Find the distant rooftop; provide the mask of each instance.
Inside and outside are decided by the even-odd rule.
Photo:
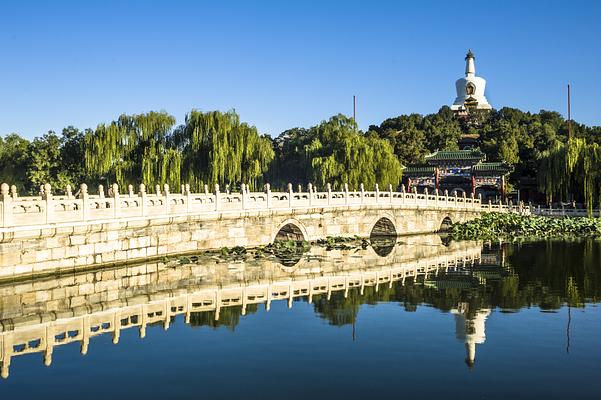
[[[485,160],[486,155],[478,149],[474,149],[470,150],[444,151],[438,151],[426,156],[425,158],[427,162],[454,161],[454,160],[467,161],[472,161],[476,162]]]

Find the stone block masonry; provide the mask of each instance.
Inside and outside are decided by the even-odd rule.
[[[507,205],[481,204],[480,199],[434,194],[387,190],[365,191],[362,186],[359,191],[332,191],[328,184],[326,192],[316,192],[310,185],[307,192],[293,192],[290,184],[288,192],[272,192],[267,184],[264,192],[248,192],[244,186],[240,193],[221,193],[217,185],[213,193],[192,194],[186,185],[179,194],[171,193],[167,185],[152,194],[147,194],[144,185],[140,185],[139,194],[134,194],[131,186],[127,195],[120,195],[117,185],[112,186],[108,197],[104,197],[104,189],[100,187],[98,196],[89,196],[85,185],[81,186],[79,196],[74,198],[69,187],[64,196],[54,196],[48,184],[40,197],[18,197],[15,190],[3,184],[1,189],[0,256],[0,280],[141,261],[166,256],[224,247],[265,245],[271,243],[284,226],[292,226],[306,240],[314,240],[328,236],[369,236],[377,222],[384,219],[390,222],[390,234],[415,234],[437,232],[445,219],[453,222],[470,220],[485,211],[524,212],[523,208]]]

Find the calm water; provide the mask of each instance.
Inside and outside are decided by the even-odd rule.
[[[601,241],[564,242],[556,241],[521,244],[442,243],[438,236],[404,238],[393,248],[332,250],[314,248],[300,259],[281,263],[274,258],[242,262],[209,256],[0,285],[1,354],[5,379],[0,380],[0,399],[70,398],[369,398],[387,396],[502,398],[601,398]]]

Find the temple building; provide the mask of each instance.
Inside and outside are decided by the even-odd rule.
[[[492,108],[485,96],[486,80],[475,75],[475,57],[471,50],[468,50],[465,58],[466,64],[465,73],[465,77],[461,78],[456,81],[456,88],[457,96],[451,108],[453,110],[460,114],[467,114],[471,109],[484,110],[491,110]]]
[[[478,149],[466,149],[454,151],[438,151],[425,157],[426,163],[422,165],[417,165],[406,167],[403,173],[404,182],[409,192],[415,188],[422,193],[426,188],[431,193],[437,189],[441,194],[446,191],[451,195],[461,196],[465,193],[468,197],[472,194],[476,197],[481,196],[483,201],[490,200],[494,202],[503,199],[506,193],[505,176],[512,171],[512,167],[503,162],[485,162],[487,156]]]
[[[430,192],[437,190],[442,194],[446,191],[451,195],[481,196],[483,202],[505,200],[506,194],[506,177],[512,170],[511,166],[503,162],[486,162],[486,155],[479,148],[479,134],[464,134],[457,143],[460,150],[452,151],[437,151],[425,157],[425,163],[404,168],[403,179],[408,191],[416,188],[418,192],[423,192],[426,188]],[[465,76],[456,81],[457,98],[451,107],[461,119],[470,119],[470,110],[482,110],[486,111],[492,109],[485,96],[486,81],[482,78],[475,75],[475,57],[470,49],[465,56],[466,63]]]

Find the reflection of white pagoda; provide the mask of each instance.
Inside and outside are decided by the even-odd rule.
[[[469,307],[467,303],[459,303],[458,308],[450,311],[454,314],[456,326],[456,338],[459,340],[464,341],[466,349],[466,363],[472,368],[475,362],[476,348],[476,344],[484,343],[486,339],[485,330],[485,324],[487,317],[491,314],[491,309],[480,309],[473,313],[469,313]]]

